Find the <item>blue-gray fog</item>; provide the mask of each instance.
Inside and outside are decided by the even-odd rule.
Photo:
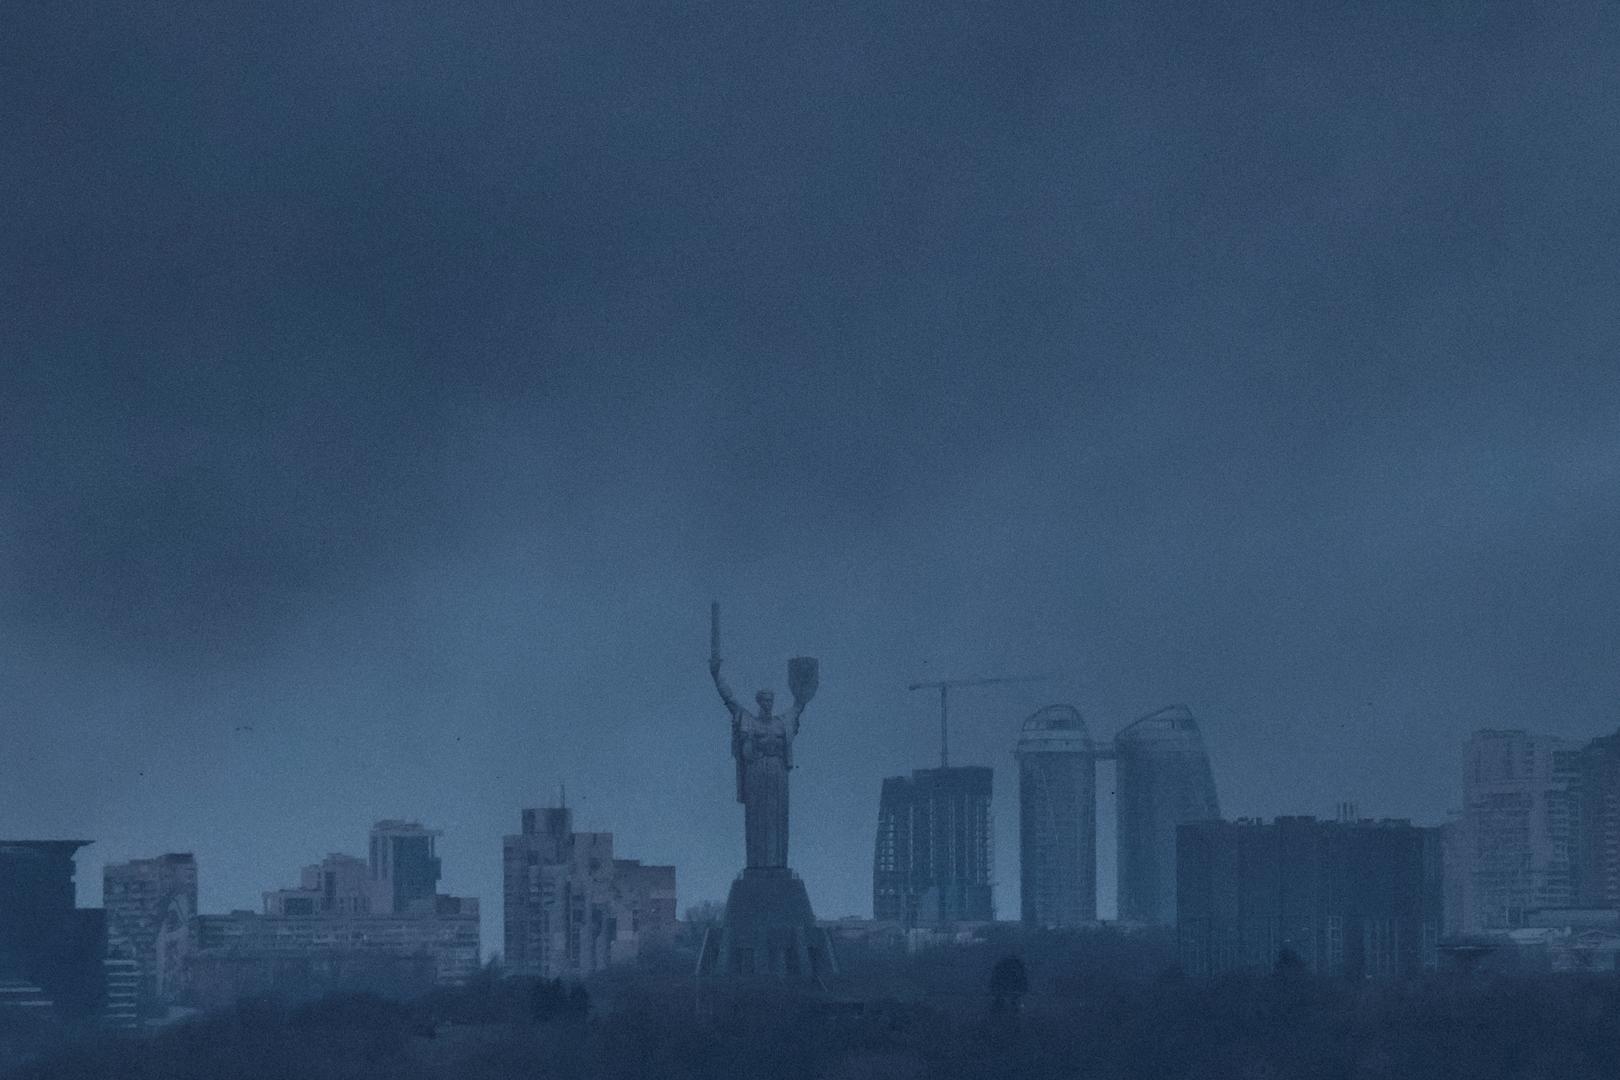
[[[682,904],[721,896],[743,857],[725,714],[707,677],[707,603],[721,601],[732,683],[784,693],[787,657],[819,656],[823,682],[797,743],[792,858],[822,915],[869,912],[872,833],[880,778],[937,761],[936,700],[904,686],[928,678],[1054,672],[1053,682],[963,692],[953,703],[952,761],[997,767],[998,908],[1017,913],[1015,738],[1021,716],[1049,701],[1074,701],[1099,735],[1172,701],[1200,716],[1227,813],[1323,812],[1349,798],[1365,813],[1437,821],[1459,800],[1459,741],[1481,725],[1594,735],[1620,722],[1620,198],[1620,9],[1611,4],[1363,4],[623,3],[7,4],[0,66],[0,835],[93,837],[81,866],[81,903],[96,903],[102,861],[195,850],[205,909],[247,908],[329,850],[359,851],[373,819],[408,816],[442,827],[447,890],[486,898],[486,944],[499,946],[499,837],[565,783],[580,825],[613,832],[619,854],[679,865]]]

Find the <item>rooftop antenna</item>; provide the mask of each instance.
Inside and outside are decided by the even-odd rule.
[[[1051,680],[1052,675],[1036,675],[1036,676],[953,679],[913,683],[908,686],[909,691],[938,688],[940,695],[940,730],[941,768],[948,768],[948,701],[950,688],[992,685],[1032,683]]]

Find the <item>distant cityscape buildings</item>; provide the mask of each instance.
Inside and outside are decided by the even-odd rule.
[[[911,776],[886,778],[882,784],[873,869],[874,918],[897,921],[907,928],[953,922],[994,921],[993,867],[992,769],[976,765],[916,770]]]
[[[639,861],[614,858],[612,833],[572,831],[572,811],[563,806],[522,811],[520,833],[507,836],[503,841],[504,961],[510,973],[548,978],[584,978],[613,964],[635,960],[644,941],[670,933],[676,925],[675,867],[642,865]]]
[[[1203,976],[1288,963],[1318,974],[1381,978],[1429,970],[1478,934],[1501,946],[1536,947],[1553,969],[1608,970],[1620,956],[1620,733],[1580,743],[1514,730],[1478,730],[1464,746],[1463,809],[1442,826],[1422,827],[1404,820],[1360,818],[1348,803],[1334,822],[1301,817],[1223,822],[1213,772],[1197,719],[1180,704],[1146,714],[1103,743],[1094,742],[1078,709],[1052,704],[1025,719],[1018,740],[1020,917],[1028,928],[1063,929],[1096,924],[1096,764],[1116,761],[1118,917],[1126,925],[1176,927],[1183,970]],[[889,926],[908,944],[960,940],[964,925],[994,920],[992,770],[982,767],[941,767],[883,780],[874,848],[872,935]]]
[[[1052,929],[1084,926],[1096,921],[1096,768],[1098,760],[1117,760],[1119,918],[1130,923],[1170,926],[1176,922],[1176,836],[1182,823],[1220,819],[1213,776],[1197,722],[1184,706],[1170,706],[1136,720],[1105,746],[1095,745],[1077,708],[1052,704],[1026,719],[1018,741],[1021,920],[1028,926]],[[942,767],[882,781],[873,865],[873,917],[909,929],[994,919],[992,770],[982,767]]]
[[[20,840],[0,842],[0,1010],[36,1010],[70,1021],[98,1015],[112,1027],[134,1027],[178,1007],[216,1008],[252,995],[302,1001],[330,993],[364,991],[406,996],[465,982],[481,965],[479,900],[440,893],[439,831],[413,821],[387,819],[373,825],[366,858],[336,852],[302,869],[296,885],[264,891],[261,911],[198,912],[198,863],[191,853],[172,853],[108,865],[103,871],[104,908],[77,907],[74,854],[89,841]],[[507,878],[506,940],[513,974],[578,979],[637,956],[642,945],[676,928],[675,868],[613,858],[612,833],[573,833],[571,813],[562,807],[523,812],[523,832],[505,843]]]
[[[159,953],[174,956],[178,976],[168,1004],[216,1005],[250,995],[273,994],[295,998],[339,988],[408,992],[464,982],[480,965],[480,913],[478,899],[439,894],[440,863],[434,848],[440,833],[414,822],[383,820],[371,829],[368,860],[336,853],[302,870],[298,886],[265,892],[262,913],[199,914],[159,935]]]
[[[1283,817],[1270,824],[1222,821],[1215,781],[1197,719],[1179,704],[1145,715],[1099,745],[1074,707],[1054,704],[1026,718],[1018,739],[1020,916],[1026,926],[1055,930],[1096,923],[1096,763],[1116,761],[1119,920],[1127,925],[1176,927],[1185,970],[1204,974],[1275,964],[1285,950],[1303,970],[1373,978],[1430,969],[1451,943],[1484,934],[1503,944],[1533,942],[1558,964],[1589,971],[1620,956],[1620,734],[1579,743],[1513,730],[1479,730],[1464,746],[1463,809],[1441,827],[1418,827],[1404,821],[1362,819],[1345,803],[1338,821]],[[992,772],[979,767],[926,769],[882,782],[873,864],[873,924],[895,926],[909,944],[924,931],[940,942],[960,937],[961,925],[993,919]]]

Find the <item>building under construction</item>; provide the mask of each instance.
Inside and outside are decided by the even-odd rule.
[[[1024,924],[1044,928],[1070,928],[1090,923],[1096,919],[1096,813],[1095,750],[1080,713],[1070,705],[1051,705],[1026,718],[1019,742],[1021,913]]]
[[[968,766],[917,770],[909,777],[890,777],[883,781],[874,862],[874,918],[897,921],[907,927],[993,920],[992,770],[988,767]]]

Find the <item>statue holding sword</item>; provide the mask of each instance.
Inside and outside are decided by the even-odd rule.
[[[815,694],[818,682],[818,661],[800,656],[789,660],[788,681],[793,703],[785,712],[775,712],[773,691],[763,688],[755,695],[756,710],[751,712],[742,706],[721,673],[722,662],[719,644],[719,605],[711,606],[711,675],[722,700],[731,714],[731,745],[736,764],[736,799],[744,805],[746,862],[748,868],[787,868],[788,826],[788,772],[792,767],[792,749],[804,708]]]

